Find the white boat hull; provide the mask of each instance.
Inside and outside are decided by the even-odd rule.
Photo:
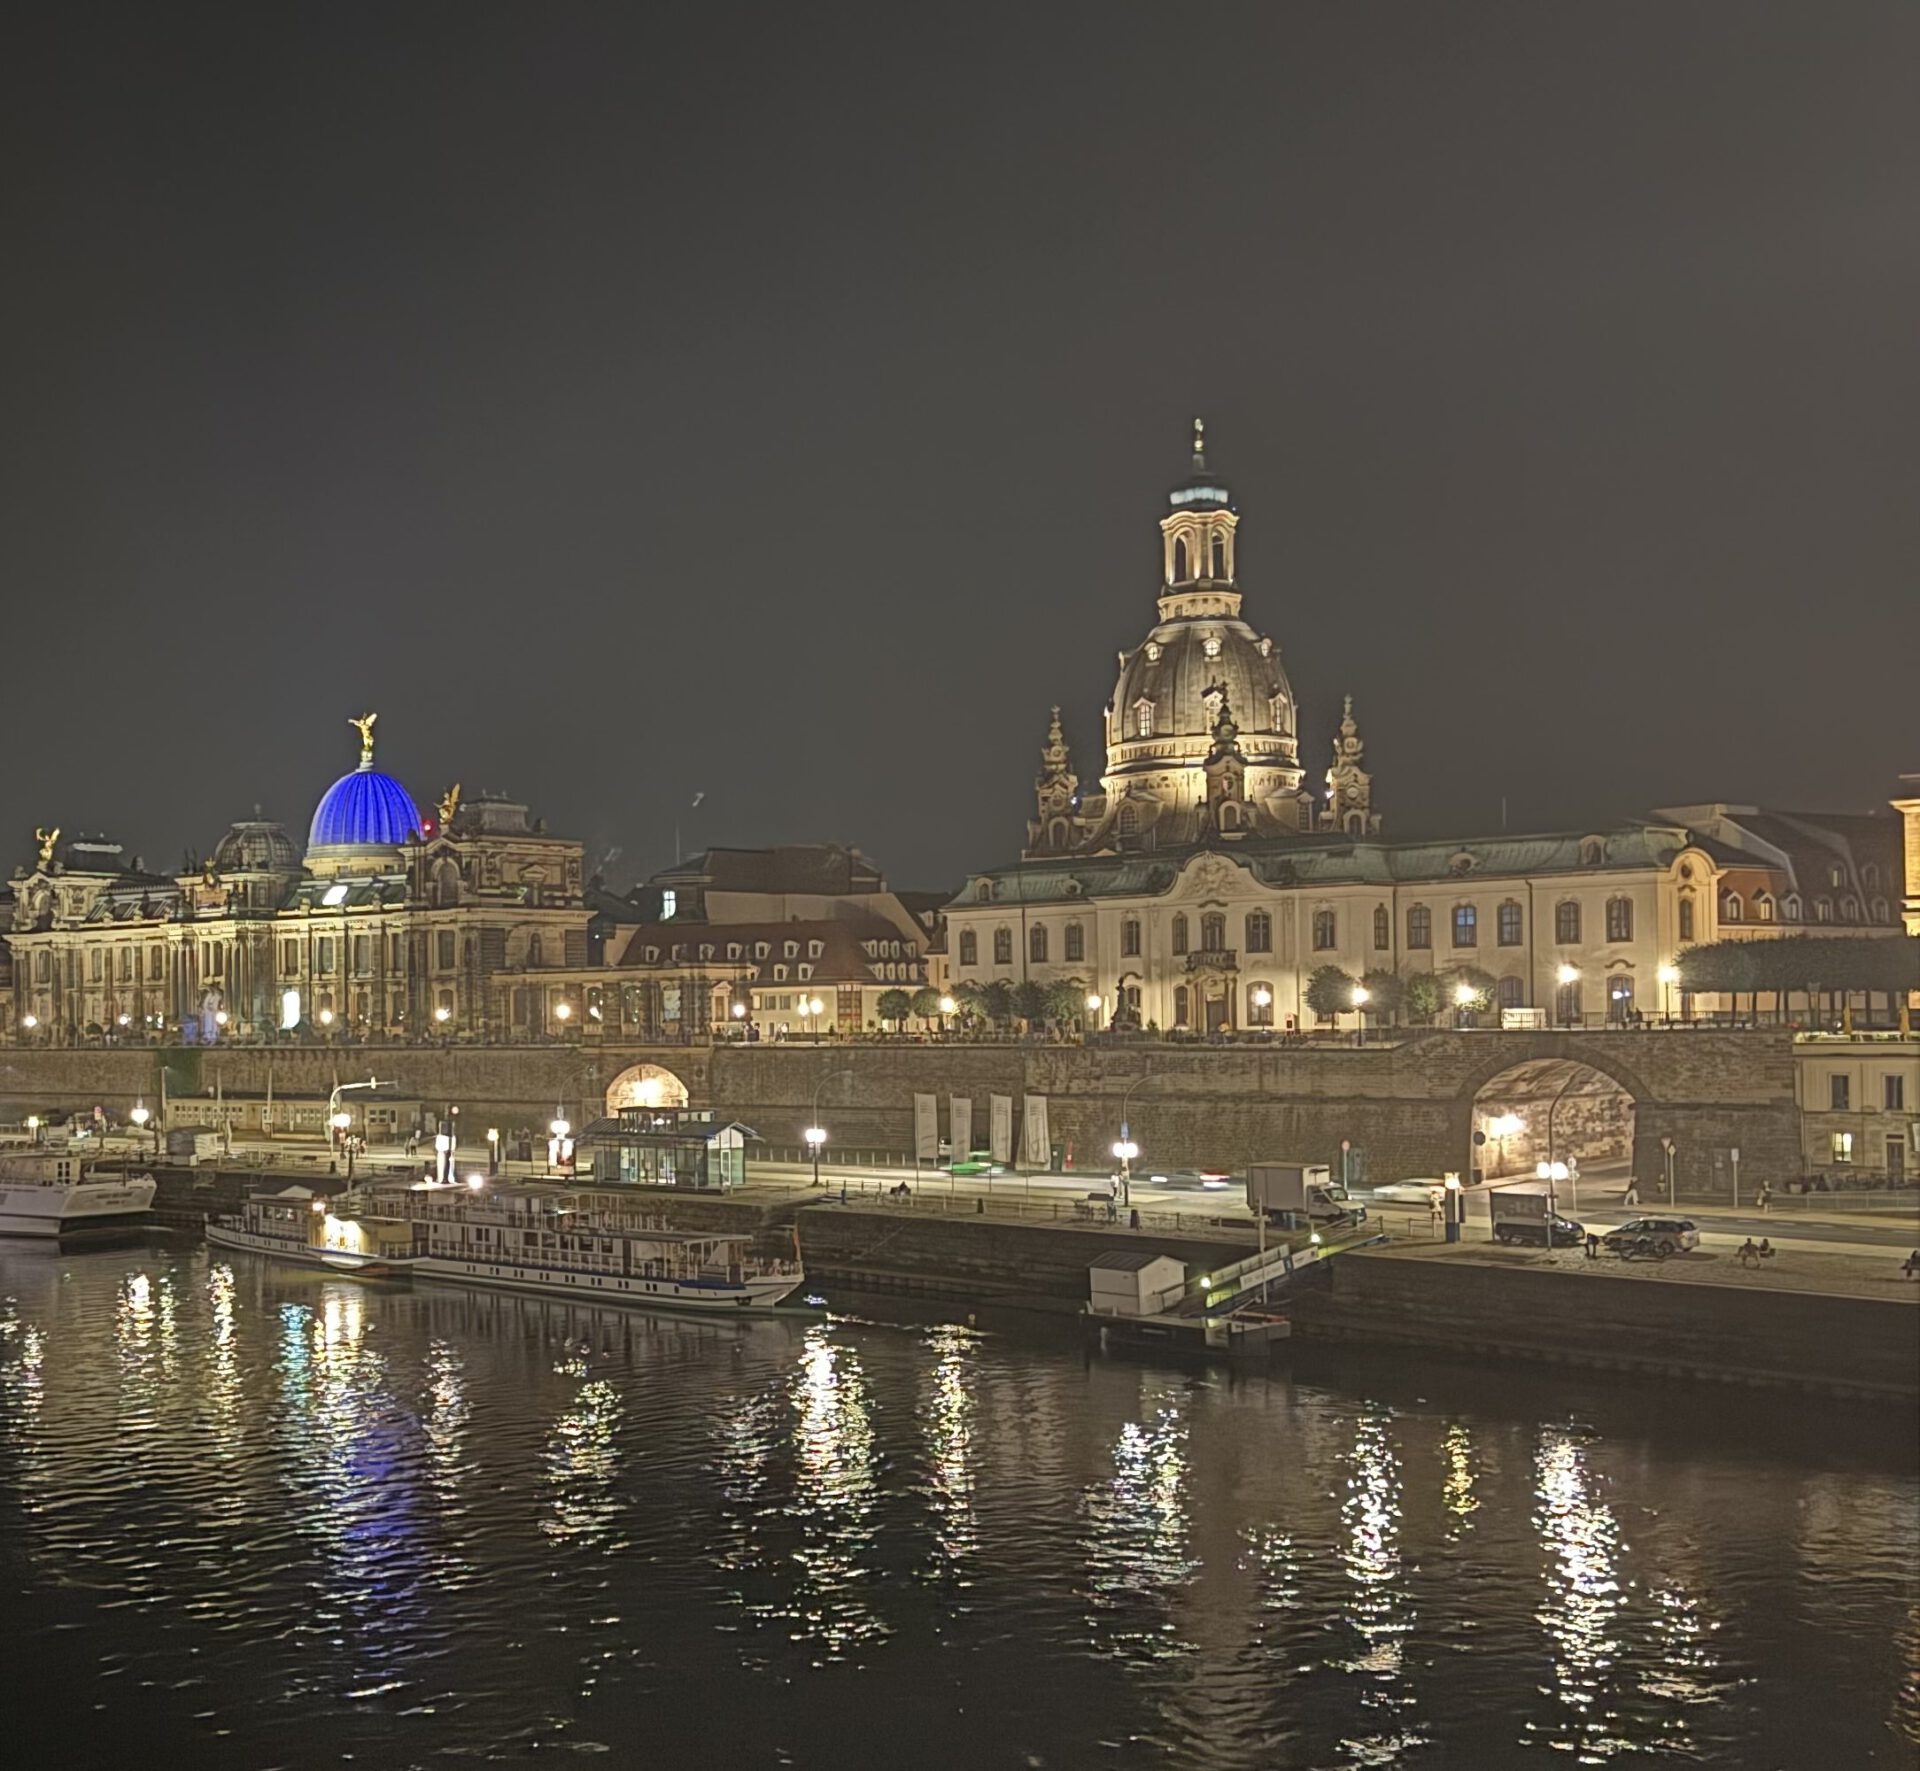
[[[149,1176],[130,1176],[123,1179],[45,1184],[0,1181],[0,1236],[52,1238],[88,1230],[136,1226],[148,1219],[157,1183]]]
[[[489,1288],[604,1303],[624,1303],[644,1307],[733,1315],[774,1309],[805,1283],[802,1273],[756,1276],[738,1281],[677,1279],[522,1266],[509,1263],[422,1256],[411,1264],[420,1277]]]
[[[363,1254],[324,1246],[295,1243],[290,1240],[215,1221],[206,1226],[206,1241],[212,1247],[248,1252],[319,1269],[375,1277],[398,1276],[419,1265],[413,1258]]]

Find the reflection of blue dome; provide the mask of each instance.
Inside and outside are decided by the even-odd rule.
[[[308,849],[364,847],[399,848],[414,838],[421,830],[421,816],[405,788],[392,777],[373,768],[369,762],[335,782],[321,799],[312,819]]]

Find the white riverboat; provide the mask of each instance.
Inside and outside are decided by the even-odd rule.
[[[247,1199],[237,1219],[209,1221],[205,1234],[209,1246],[255,1253],[298,1264],[375,1277],[399,1276],[416,1266],[415,1228],[410,1222],[354,1211],[343,1204],[331,1207],[327,1198],[299,1186]]]
[[[0,1155],[0,1236],[51,1238],[80,1232],[137,1226],[148,1219],[157,1183],[150,1174],[108,1172],[68,1152],[14,1151]]]
[[[215,1247],[246,1250],[308,1265],[378,1276],[412,1275],[505,1290],[681,1310],[732,1314],[776,1307],[804,1283],[800,1262],[754,1256],[750,1234],[675,1230],[619,1194],[544,1183],[461,1184],[378,1178],[331,1201],[298,1187],[248,1200],[239,1220],[210,1222],[206,1238]]]

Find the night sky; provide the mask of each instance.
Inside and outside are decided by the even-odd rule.
[[[169,869],[258,802],[302,835],[316,797],[358,755],[347,715],[377,708],[382,759],[425,804],[453,779],[522,796],[622,882],[707,842],[856,841],[902,885],[941,886],[1017,852],[1049,701],[1059,701],[1089,779],[1116,654],[1152,621],[1163,506],[1198,412],[1240,509],[1247,617],[1282,644],[1317,780],[1345,690],[1355,693],[1389,835],[1479,831],[1579,825],[1707,797],[1834,809],[1876,805],[1920,762],[1920,9],[1910,4],[874,7],[461,5],[14,8],[0,65],[5,460],[0,482],[11,751],[0,785],[0,856],[27,861],[36,822],[110,831]]]

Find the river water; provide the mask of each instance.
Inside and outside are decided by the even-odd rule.
[[[1920,1740],[1920,1488],[1911,1423],[1725,1396],[1348,1356],[1252,1377],[1085,1357],[1076,1342],[946,1324],[835,1319],[713,1324],[446,1289],[378,1287],[204,1251],[0,1252],[0,1645],[10,1763],[37,1766],[422,1766],[599,1756],[614,1766],[1015,1768],[1630,1765],[1912,1767]]]

